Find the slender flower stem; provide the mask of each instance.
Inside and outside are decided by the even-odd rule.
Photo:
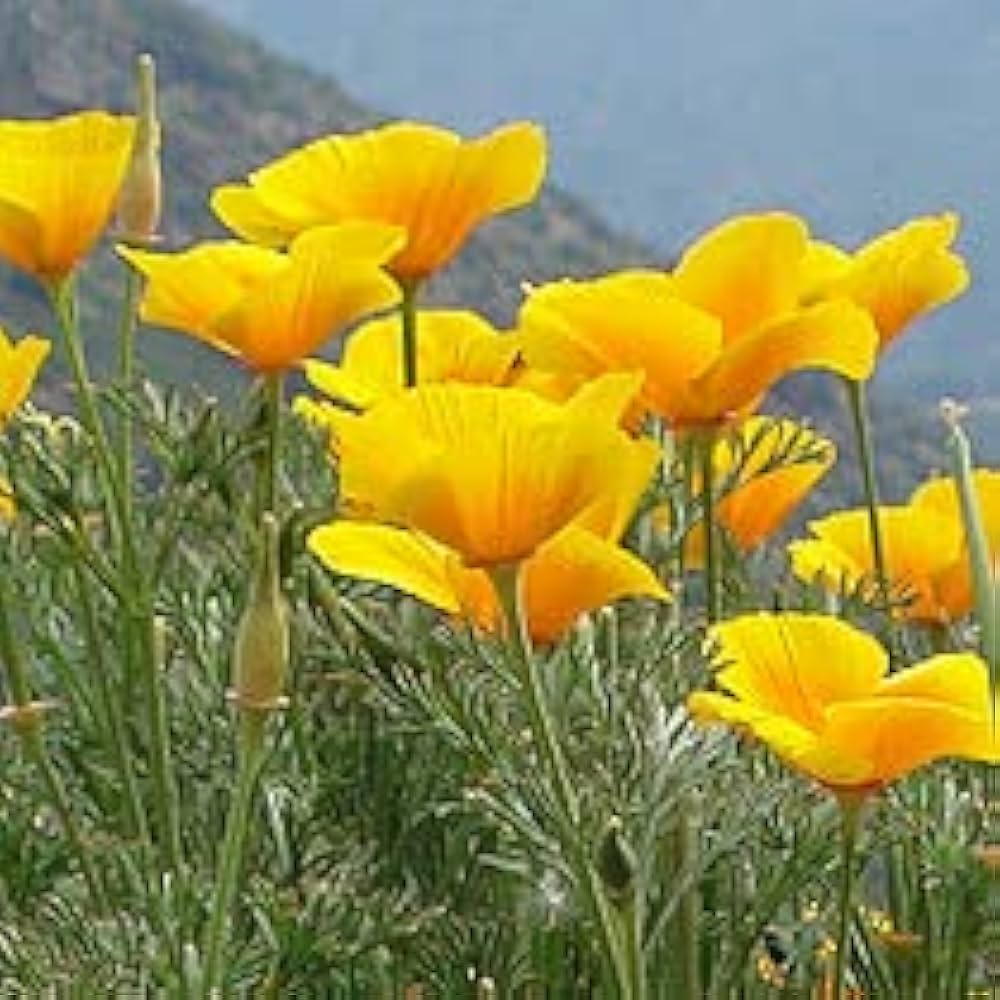
[[[131,409],[135,378],[135,336],[137,324],[137,306],[142,284],[142,276],[127,263],[125,269],[119,332],[119,379],[124,397],[119,429],[119,464],[122,487],[123,514],[128,524],[132,522],[135,465],[133,423]]]
[[[281,461],[280,443],[282,430],[284,380],[281,373],[270,373],[265,380],[265,393],[267,432],[267,438],[259,474],[260,516],[265,512],[276,513],[279,496]]]
[[[12,628],[9,587],[5,568],[0,573],[0,654],[6,667],[8,684],[14,711],[11,721],[20,739],[26,755],[39,770],[47,793],[69,843],[76,855],[93,901],[98,912],[108,912],[107,900],[86,842],[73,814],[71,803],[59,774],[49,755],[41,730],[43,708],[33,703],[26,668]]]
[[[147,705],[152,757],[150,765],[158,830],[161,838],[161,862],[168,871],[180,872],[183,864],[183,850],[181,838],[178,795],[163,688],[163,677],[166,655],[162,623],[149,612],[137,617],[135,633],[139,638],[139,657],[145,668],[142,673],[145,689],[144,694]]]
[[[520,595],[520,564],[493,568],[492,577],[503,612],[510,644],[515,656],[533,737],[554,788],[561,839],[584,891],[591,911],[600,929],[604,955],[616,978],[622,1000],[636,1000],[631,986],[630,963],[617,928],[614,914],[600,881],[600,877],[579,834],[580,807],[551,715],[524,618]]]
[[[400,306],[404,387],[410,388],[417,385],[418,376],[417,315],[417,299],[419,287],[419,282],[399,280],[399,284],[402,295]]]
[[[246,841],[255,785],[265,757],[265,728],[269,712],[241,709],[239,720],[237,783],[229,806],[210,918],[205,938],[203,986],[206,1000],[225,995],[224,982],[225,955],[230,917],[236,894]]]
[[[74,567],[77,596],[83,619],[83,630],[93,673],[109,731],[127,807],[128,835],[136,838],[147,848],[150,844],[149,831],[145,813],[139,793],[123,721],[123,714],[112,690],[110,670],[103,653],[96,612],[91,592],[91,585],[83,566],[77,562]]]
[[[98,407],[79,333],[74,279],[68,279],[51,290],[50,299],[73,375],[81,418],[92,441],[113,523],[121,537],[122,552],[134,567],[134,561],[131,557],[131,538],[126,520],[127,510],[110,443]]]
[[[722,616],[721,586],[717,528],[715,514],[716,503],[713,459],[716,440],[715,429],[707,429],[699,432],[698,446],[701,468],[701,488],[703,503],[703,516],[706,600],[707,619],[710,624],[719,621]]]
[[[879,601],[887,614],[890,609],[891,597],[887,572],[887,565],[880,522],[878,514],[879,498],[874,448],[866,391],[866,383],[845,378],[849,410],[851,414],[868,514],[874,565]]]
[[[840,881],[839,894],[839,917],[834,982],[835,989],[834,996],[839,1000],[846,995],[847,975],[850,965],[850,929],[853,912],[852,901],[854,874],[854,861],[861,815],[861,805],[856,803],[842,802],[841,807],[842,828]]]

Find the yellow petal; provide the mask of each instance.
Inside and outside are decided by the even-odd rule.
[[[148,278],[140,313],[146,321],[185,331],[237,356],[258,372],[280,371],[294,365],[317,347],[337,329],[398,302],[400,291],[380,266],[400,247],[402,232],[381,225],[349,224],[314,229],[295,239],[288,254],[232,242],[208,243],[177,254],[154,253],[121,247],[118,252]]]
[[[361,249],[365,256],[353,256],[351,242],[345,243],[339,226],[311,230],[294,240],[285,267],[240,298],[230,309],[212,320],[206,331],[213,340],[227,344],[256,372],[284,371],[317,349],[333,333],[373,313],[397,305],[400,295],[398,285],[380,269],[380,253],[370,257],[367,244]],[[384,248],[398,247],[402,237],[395,233]]]
[[[734,543],[742,550],[752,549],[776,532],[835,462],[835,449],[832,442],[791,420],[778,421],[768,418],[751,418],[740,425],[733,434],[723,439],[715,450],[714,460],[716,481],[725,484],[738,469],[738,477],[717,505],[716,516]],[[816,454],[815,458],[782,465],[782,459],[793,445],[794,454]],[[688,566],[700,565],[695,551]]]
[[[953,706],[919,698],[889,697],[863,699],[836,705],[829,709],[827,727],[823,737],[823,744],[864,758],[871,763],[871,781],[881,784],[888,784],[918,768],[939,759],[953,757],[990,758],[992,752],[988,722],[982,716]]]
[[[289,153],[252,174],[246,187],[228,186],[216,192],[212,207],[226,224],[249,239],[259,239],[272,246],[310,227],[352,219],[387,222],[405,228],[408,242],[391,263],[392,273],[408,281],[418,280],[447,264],[475,226],[490,216],[527,202],[535,195],[545,170],[545,140],[541,129],[529,123],[514,123],[478,139],[464,143],[454,132],[422,124],[400,121],[358,134],[323,138]]]
[[[534,641],[541,643],[554,642],[566,632],[582,614],[592,611],[625,597],[646,597],[668,601],[669,595],[650,568],[629,551],[582,528],[570,526],[543,545],[523,565],[522,590],[529,631]]]
[[[524,358],[530,367],[591,378],[609,371],[641,371],[644,376],[641,398],[644,408],[661,412],[669,408],[671,398],[709,366],[721,350],[721,326],[716,318],[678,298],[673,282],[666,274],[650,271],[624,271],[589,281],[561,281],[532,290],[521,309],[517,324],[524,343]]]
[[[990,691],[988,667],[979,656],[967,652],[937,655],[883,679],[875,692],[875,697],[924,699],[962,709],[986,718],[990,715]]]
[[[674,410],[673,419],[680,424],[711,424],[727,419],[751,406],[776,383],[791,372],[806,369],[822,369],[856,380],[868,379],[874,368],[878,338],[867,312],[844,301],[816,305],[749,333],[727,347],[717,361],[699,378]]]
[[[386,585],[405,592],[438,609],[453,614],[459,614],[461,607],[447,570],[447,551],[435,543],[412,532],[378,524],[344,521],[337,521],[319,527],[310,532],[307,542],[309,550],[329,568],[340,574]]]
[[[210,200],[210,206],[218,218],[233,232],[242,239],[269,248],[279,249],[287,245],[302,228],[269,208],[258,193],[248,185],[230,184],[215,189]]]
[[[503,384],[509,377],[519,351],[519,341],[513,336],[501,334],[475,313],[455,310],[420,310],[417,319],[417,368],[421,383],[456,381],[477,384]],[[351,334],[340,365],[308,360],[305,365],[305,376],[313,386],[328,395],[365,409],[383,397],[403,390],[401,320],[396,315],[367,322]]]
[[[120,246],[117,252],[148,279],[140,310],[145,322],[210,338],[208,330],[216,319],[234,306],[253,288],[279,273],[286,265],[283,255],[257,247],[231,242],[208,242],[178,253],[151,252]]]
[[[978,502],[990,552],[995,558],[1000,557],[1000,471],[981,468],[973,470],[973,489]],[[931,507],[952,522],[961,523],[961,513],[954,482],[950,477],[938,477],[928,481],[916,489],[910,499],[910,505]]]
[[[808,229],[799,218],[784,212],[735,217],[706,233],[685,252],[674,274],[678,294],[689,302],[719,318],[723,325],[725,340],[729,342],[762,325],[783,317],[797,306],[800,292],[800,268],[807,249]]]
[[[821,298],[836,280],[842,277],[851,263],[850,255],[831,243],[811,239],[808,244],[800,269],[800,301],[804,304],[813,304]]]
[[[42,279],[58,281],[65,277],[91,248],[110,219],[128,165],[135,127],[133,118],[88,111],[46,121],[0,121],[0,251],[17,266]]]
[[[41,366],[49,355],[51,348],[51,342],[29,334],[15,344],[11,343],[0,327],[0,420],[7,420],[18,409],[28,396],[36,380]]]
[[[427,385],[383,401],[361,416],[337,416],[335,431],[343,494],[350,505],[369,510],[375,516],[420,530],[461,553],[469,566],[518,562],[608,492],[617,493],[617,478],[633,469],[636,444],[616,426],[613,414],[582,414],[568,405],[561,407],[516,389],[452,384]]]
[[[870,695],[888,668],[888,658],[882,647],[868,635],[835,618],[818,615],[762,613],[740,617],[711,628],[710,639],[718,648],[716,662],[723,665],[716,678],[721,687],[753,708],[789,719],[805,728],[821,732],[827,707],[834,702]]]
[[[955,298],[968,287],[969,275],[963,260],[949,248],[958,231],[958,217],[951,212],[940,215],[918,218],[873,240],[857,252],[850,267],[842,277],[829,286],[826,294],[846,296],[870,311],[884,347],[901,333],[908,324],[921,315]]]
[[[938,594],[939,579],[959,558],[962,542],[960,526],[929,507],[911,505],[904,507],[881,507],[878,512],[885,552],[886,569],[891,589],[909,602],[903,613],[906,618],[939,622],[949,615]],[[836,512],[812,523],[808,527],[819,539],[818,543],[796,543],[791,546],[793,569],[800,578],[813,579],[818,573],[830,589],[838,589],[845,584],[854,589],[868,583],[869,594],[874,571],[874,561],[867,509]]]

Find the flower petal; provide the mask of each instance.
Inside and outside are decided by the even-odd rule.
[[[660,411],[668,407],[672,397],[711,364],[721,350],[721,326],[716,318],[678,298],[672,279],[660,272],[635,270],[620,272],[589,281],[560,281],[532,290],[521,309],[517,325],[524,341],[524,358],[530,367],[591,377],[611,371],[641,371],[645,376],[641,396],[644,408]]]
[[[0,224],[0,252],[9,251],[12,263],[45,280],[61,280],[85,256],[109,221],[129,162],[135,125],[133,118],[88,111],[45,121],[0,121]],[[33,239],[27,217],[34,219],[35,231]]]
[[[800,292],[800,267],[807,250],[808,230],[804,222],[792,214],[774,212],[736,217],[725,222],[705,234],[686,251],[674,273],[678,293],[682,298],[719,318],[722,322],[726,343],[730,342],[764,324],[783,317],[797,306]]]
[[[646,597],[666,601],[669,595],[649,566],[629,551],[582,528],[571,525],[539,548],[523,566],[522,589],[529,632],[537,643],[551,643],[561,637],[581,615],[627,597]]]
[[[715,662],[723,666],[716,679],[719,686],[754,708],[790,719],[815,733],[822,731],[827,707],[835,702],[871,694],[888,669],[888,656],[876,640],[834,617],[788,613],[779,615],[762,613],[747,615],[712,627],[708,638],[719,647]]]
[[[697,379],[673,417],[681,423],[714,423],[751,406],[779,380],[794,371],[817,368],[833,372],[854,380],[867,380],[874,368],[878,338],[869,316],[860,308],[842,301],[817,305],[749,333],[730,345],[704,375]]]

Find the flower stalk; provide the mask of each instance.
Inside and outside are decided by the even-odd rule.
[[[876,469],[874,445],[865,382],[846,378],[844,382],[857,447],[865,501],[868,511],[871,542],[879,602],[886,613],[890,612],[891,598],[887,570],[887,563],[878,510],[879,506],[879,494]]]
[[[635,971],[636,957],[629,949],[627,940],[587,849],[580,837],[580,807],[547,702],[526,626],[520,592],[520,564],[494,567],[491,575],[504,616],[509,644],[514,654],[533,738],[555,792],[561,839],[599,929],[604,956],[616,979],[622,1000],[642,1000],[642,993],[635,993],[635,981],[644,982],[643,975]]]
[[[418,377],[417,307],[419,285],[417,281],[399,279],[399,285],[401,293],[400,309],[403,365],[403,383],[405,387],[411,388],[417,385]]]
[[[850,933],[853,910],[852,902],[854,879],[854,864],[863,803],[848,796],[842,796],[839,803],[841,812],[841,842],[838,903],[838,931],[837,935],[834,976],[834,998],[846,997],[847,977],[850,966]]]
[[[273,514],[267,513],[262,517],[256,572],[249,599],[238,629],[233,655],[233,686],[228,696],[237,708],[238,719],[236,787],[229,808],[208,929],[206,933],[204,985],[206,998],[224,995],[223,984],[229,921],[236,897],[247,837],[255,787],[266,755],[265,735],[268,718],[287,705],[284,689],[289,653],[289,628],[287,604],[281,591],[278,523]]]
[[[716,508],[714,454],[716,443],[716,433],[713,427],[698,432],[697,449],[700,462],[705,571],[706,603],[707,620],[711,625],[722,618],[721,568],[718,547],[718,529],[716,521]]]

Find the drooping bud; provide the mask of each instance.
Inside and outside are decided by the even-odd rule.
[[[119,197],[117,214],[122,243],[142,247],[156,241],[162,208],[162,181],[160,159],[161,129],[157,107],[155,63],[151,54],[143,53],[137,59],[137,121],[130,163]]]
[[[277,520],[271,513],[265,513],[262,518],[255,576],[244,612],[238,627],[234,652],[232,698],[242,710],[266,712],[280,709],[287,704],[284,689],[289,657],[289,610],[281,588],[279,561],[280,532]]]

